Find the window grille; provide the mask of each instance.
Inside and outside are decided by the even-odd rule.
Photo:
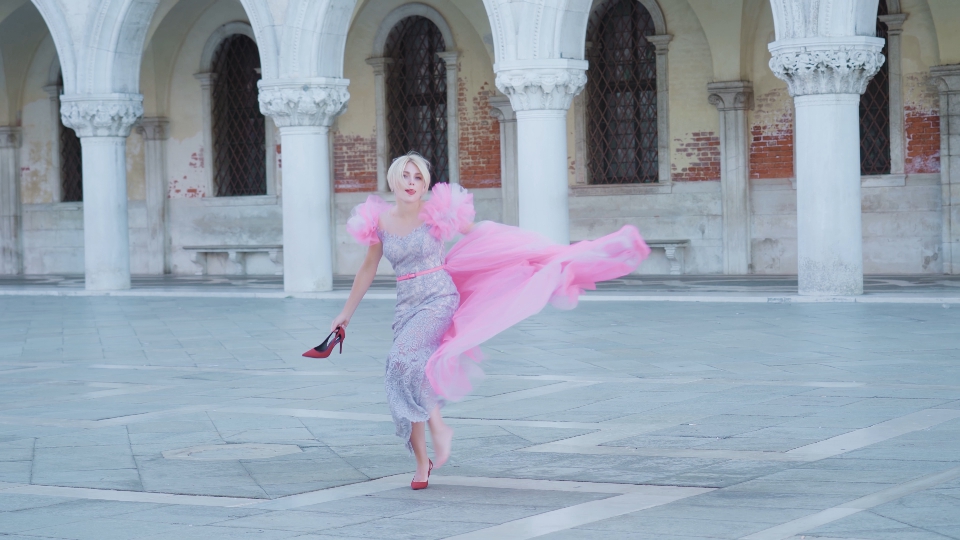
[[[438,27],[426,17],[412,16],[399,21],[391,31],[386,41],[385,56],[394,60],[388,71],[386,98],[389,152],[392,159],[405,154],[412,150],[419,153],[432,164],[431,176],[433,183],[449,181],[446,64],[436,54],[446,49],[443,37]]]
[[[656,57],[655,46],[645,38],[656,33],[651,15],[638,0],[607,0],[596,9],[588,24],[587,37],[587,55],[590,63],[585,99],[586,105],[587,171],[590,184],[652,183],[659,181],[658,152]]]
[[[260,59],[256,43],[247,36],[238,34],[228,37],[219,45],[213,61],[212,114],[214,185],[217,196],[265,195],[267,191],[266,178],[266,144],[265,119],[259,108],[257,83],[260,79]]]
[[[80,140],[73,129],[67,127],[62,123],[62,119],[58,114],[59,134],[61,197],[61,202],[79,202],[83,200],[82,177],[82,149]],[[62,74],[58,80],[58,87],[62,89]]]
[[[860,122],[861,175],[870,175],[889,174],[891,169],[889,84],[889,72],[888,63],[884,62],[879,71],[869,83],[865,92],[861,97],[859,110]],[[876,25],[876,36],[885,40],[888,36],[887,25],[878,19]],[[878,15],[887,15],[888,11],[885,0],[881,0],[879,4]],[[885,42],[882,52],[889,59],[888,50]]]

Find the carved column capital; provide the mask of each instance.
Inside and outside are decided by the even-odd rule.
[[[13,126],[0,126],[0,149],[7,148],[20,148],[22,141],[20,128]]]
[[[305,126],[320,126],[329,127],[337,117],[346,110],[350,95],[347,89],[350,80],[329,78],[310,78],[312,79],[260,80],[259,85],[259,100],[261,112],[265,115],[270,116],[279,127]]]
[[[454,65],[457,63],[459,56],[459,51],[443,51],[436,53],[436,56],[443,61],[448,68],[452,65]]]
[[[502,123],[507,122],[516,122],[516,114],[508,98],[499,96],[495,96],[488,99],[488,103],[490,107],[490,115]]]
[[[384,75],[389,65],[394,64],[394,59],[387,57],[377,57],[373,58],[367,58],[366,63],[372,67],[375,75]]]
[[[908,14],[904,13],[896,13],[898,14],[882,15],[877,18],[882,22],[887,25],[888,33],[892,35],[895,34],[897,35],[902,34],[904,21],[908,18]]]
[[[659,35],[654,35],[646,36],[646,40],[654,45],[656,54],[667,54],[669,48],[669,44],[672,40],[673,36],[669,34],[663,34]]]
[[[137,130],[145,140],[163,140],[168,138],[168,128],[169,122],[167,118],[163,117],[151,117],[147,118],[142,118]]]
[[[743,110],[747,110],[752,109],[753,103],[753,96],[752,83],[745,81],[729,81],[723,82],[709,83],[707,86],[709,103],[717,107],[718,111]]]
[[[130,133],[131,129],[143,114],[143,96],[139,94],[105,94],[101,95],[61,95],[61,117],[64,125],[75,130],[79,137],[127,137]]]
[[[572,103],[573,98],[581,92],[587,82],[586,71],[588,62],[580,60],[538,61],[499,63],[495,83],[498,89],[508,97],[515,111],[544,110],[568,110]]]
[[[869,82],[886,60],[881,52],[884,43],[882,39],[866,37],[847,37],[843,38],[814,38],[784,39],[770,44],[769,49],[772,54],[769,66],[777,77],[787,82],[789,92],[793,97],[823,94],[862,94]]]
[[[960,64],[946,65],[934,66],[930,68],[931,82],[936,85],[941,94],[952,94],[960,92]]]

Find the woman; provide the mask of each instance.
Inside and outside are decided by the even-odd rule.
[[[445,399],[458,399],[470,391],[470,376],[479,373],[479,344],[540,310],[549,302],[561,308],[573,308],[581,291],[594,288],[594,282],[619,277],[633,271],[650,252],[634,227],[626,227],[601,239],[564,246],[553,244],[534,233],[490,222],[474,225],[473,196],[460,187],[438,183],[428,201],[422,199],[430,188],[429,163],[413,152],[394,160],[386,175],[397,202],[392,206],[373,194],[356,208],[347,225],[348,232],[369,249],[342,312],[332,321],[331,330],[346,326],[374,278],[381,257],[385,254],[398,276],[393,345],[386,361],[386,394],[398,434],[416,458],[417,467],[411,488],[425,489],[432,467],[444,465],[450,455],[453,431],[443,421],[440,411]],[[425,424],[429,423],[436,461],[432,463],[427,454]],[[460,233],[466,234],[444,258],[444,243]]]

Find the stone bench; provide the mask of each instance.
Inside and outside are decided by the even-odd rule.
[[[195,275],[205,275],[207,271],[206,256],[211,253],[226,253],[229,262],[233,263],[234,271],[232,275],[246,275],[245,255],[252,253],[266,253],[271,261],[278,266],[281,264],[279,258],[284,248],[280,245],[253,245],[241,246],[219,245],[208,245],[206,246],[183,246],[183,250],[190,254],[190,261],[199,267]],[[282,275],[282,272],[277,272],[276,275]]]
[[[682,275],[684,272],[682,250],[689,245],[690,241],[683,239],[675,239],[673,240],[646,240],[647,245],[651,248],[661,248],[665,250],[665,254],[670,266],[670,275]],[[682,251],[678,259],[678,250]]]

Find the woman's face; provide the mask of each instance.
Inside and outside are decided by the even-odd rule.
[[[403,171],[401,180],[396,187],[397,189],[395,194],[398,201],[411,202],[418,202],[427,191],[427,187],[419,168],[412,162],[408,162]]]

